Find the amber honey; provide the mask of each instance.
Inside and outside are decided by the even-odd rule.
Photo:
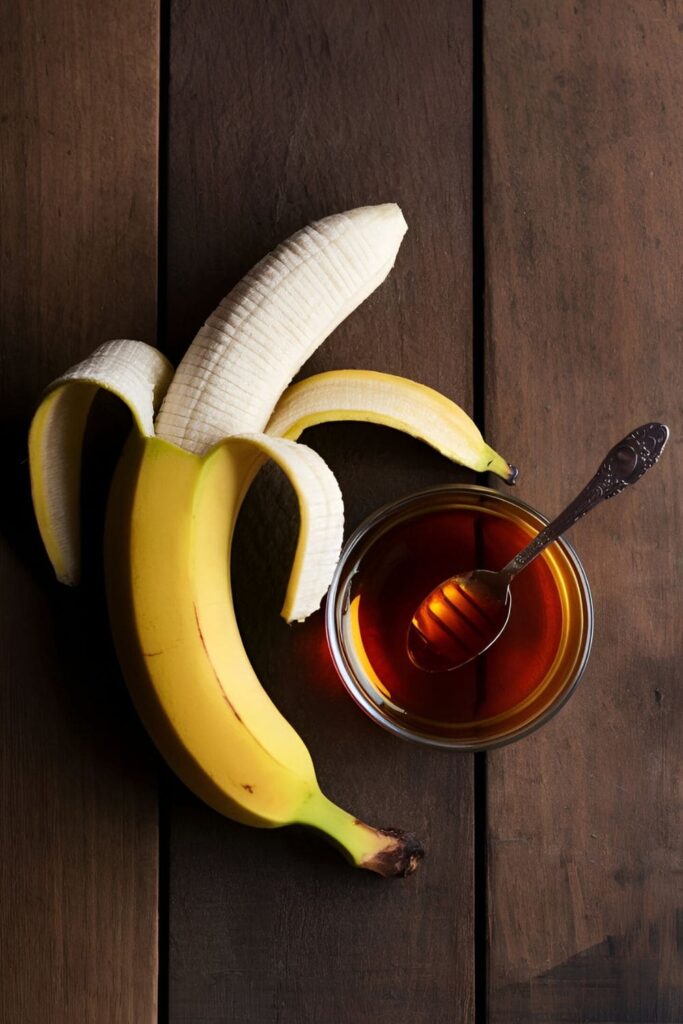
[[[419,494],[373,517],[348,543],[329,599],[328,634],[335,663],[352,695],[371,716],[394,732],[433,743],[474,749],[513,739],[527,731],[563,702],[577,681],[589,653],[592,625],[590,594],[583,570],[571,548],[563,543],[553,545],[513,581],[511,618],[501,638],[484,654],[453,672],[423,672],[410,661],[405,644],[411,617],[420,601],[446,577],[475,568],[501,569],[542,527],[545,521],[529,507],[486,488],[462,486]]]

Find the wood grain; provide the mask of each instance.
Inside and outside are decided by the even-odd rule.
[[[4,489],[0,528],[2,623],[0,709],[0,1020],[20,1024],[156,1021],[156,783],[149,747],[134,719],[111,652],[94,565],[100,558],[96,542],[88,546],[89,578],[82,592],[69,592],[56,584],[40,546],[30,507],[26,454],[27,421],[42,388],[53,378],[108,337],[155,338],[158,21],[155,1],[52,4],[41,0],[4,3],[0,77],[0,213],[2,224],[0,311],[2,354],[0,361]]]
[[[671,425],[674,436],[657,469],[632,491],[605,506],[576,528],[574,538],[593,587],[596,610],[595,644],[586,678],[564,712],[534,737],[491,756],[489,765],[490,885],[490,1019],[492,1023],[679,1022],[683,1019],[683,964],[675,926],[681,903],[680,481],[682,304],[680,242],[683,232],[683,196],[679,171],[683,158],[679,100],[683,87],[681,3],[604,0],[600,3],[488,0],[485,9],[485,190],[487,294],[486,416],[489,439],[519,461],[519,495],[551,514],[592,474],[606,448],[638,423],[660,418]]]
[[[371,367],[407,374],[441,389],[468,407],[471,403],[471,32],[469,4],[438,1],[419,11],[409,2],[347,3],[318,0],[292,5],[252,2],[172,4],[168,245],[169,344],[178,356],[213,306],[265,251],[312,218],[359,205],[396,199],[411,226],[391,279],[338,330],[306,368]],[[401,744],[368,722],[343,693],[328,660],[321,616],[290,630],[278,617],[297,521],[291,496],[275,472],[265,471],[247,501],[236,537],[235,573],[238,611],[250,654],[264,684],[310,746],[323,787],[331,796],[373,822],[410,827],[426,841],[428,857],[413,878],[390,885],[352,868],[303,832],[255,832],[220,818],[175,785],[170,805],[170,1021],[317,1024],[321,1022],[472,1021],[472,761]],[[432,452],[385,429],[349,425],[318,428],[304,438],[330,461],[345,494],[349,529],[385,500],[460,475]]]

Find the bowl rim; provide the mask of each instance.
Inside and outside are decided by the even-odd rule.
[[[563,537],[554,542],[562,547],[576,572],[586,605],[586,622],[581,659],[572,679],[557,699],[536,718],[509,735],[480,742],[465,742],[444,737],[431,736],[405,727],[383,714],[366,695],[347,659],[340,640],[339,585],[350,557],[361,540],[375,527],[414,504],[433,497],[465,492],[471,494],[492,495],[502,501],[519,507],[531,513],[546,525],[550,520],[530,503],[496,489],[478,484],[455,483],[429,487],[384,504],[362,520],[344,543],[327,595],[325,611],[325,628],[328,647],[334,666],[348,694],[373,722],[399,738],[425,746],[463,752],[476,752],[496,749],[518,741],[536,730],[556,715],[572,696],[583,676],[591,653],[594,633],[594,608],[591,590],[585,569],[573,545]]]

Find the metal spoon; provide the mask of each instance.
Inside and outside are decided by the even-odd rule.
[[[649,423],[632,431],[610,451],[593,478],[574,500],[519,553],[504,568],[497,572],[479,569],[452,577],[440,584],[419,604],[408,630],[407,646],[410,658],[418,668],[431,672],[450,670],[464,665],[489,648],[506,628],[511,609],[510,582],[539,555],[547,545],[554,541],[601,502],[613,497],[635,482],[658,461],[669,435],[669,427],[660,423]]]

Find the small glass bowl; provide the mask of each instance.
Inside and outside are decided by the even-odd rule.
[[[408,713],[394,701],[369,663],[365,650],[359,658],[355,643],[359,627],[350,614],[353,587],[362,576],[363,560],[382,537],[394,528],[433,511],[465,511],[508,521],[531,540],[549,521],[529,505],[492,489],[473,485],[450,485],[417,493],[381,508],[361,524],[346,542],[328,594],[326,608],[326,632],[333,663],[348,693],[372,720],[397,736],[432,746],[465,751],[485,750],[510,743],[530,733],[558,712],[574,691],[586,667],[593,637],[593,610],[591,594],[585,571],[572,546],[564,539],[554,543],[542,554],[555,590],[554,602],[561,610],[557,646],[548,668],[528,695],[502,712],[466,721],[438,722]],[[444,570],[444,576],[475,567],[468,565]],[[487,657],[484,653],[473,665]]]

